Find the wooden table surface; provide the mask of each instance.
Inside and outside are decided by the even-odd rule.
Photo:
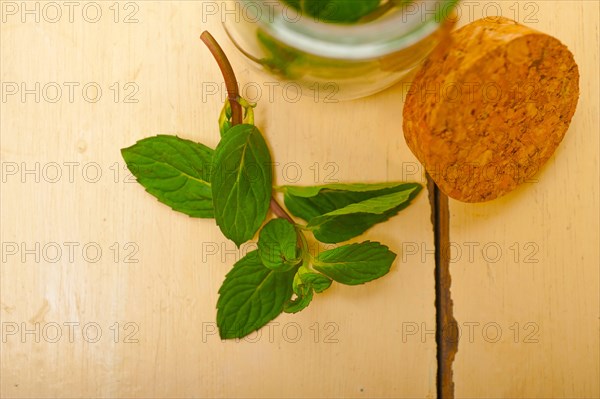
[[[130,178],[118,150],[152,134],[176,134],[214,147],[218,140],[217,119],[224,93],[219,70],[197,37],[206,28],[225,46],[247,95],[258,100],[257,123],[268,138],[275,162],[277,184],[322,184],[330,182],[415,180],[425,183],[421,168],[403,140],[401,113],[406,86],[399,85],[380,94],[358,101],[329,103],[307,95],[297,101],[283,85],[249,67],[228,41],[221,26],[225,4],[217,1],[218,14],[207,13],[207,1],[61,2],[2,2],[1,44],[1,236],[2,247],[0,311],[2,327],[0,397],[156,397],[283,397],[432,398],[436,396],[434,248],[431,212],[426,191],[400,215],[368,232],[369,239],[383,241],[399,254],[389,276],[360,287],[334,286],[298,315],[282,315],[267,327],[241,341],[220,341],[215,326],[217,292],[226,272],[247,248],[237,251],[211,220],[191,219],[157,202]],[[581,99],[570,129],[554,157],[530,182],[500,200],[477,205],[449,201],[453,311],[461,332],[454,368],[455,395],[460,398],[599,398],[599,99],[599,6],[597,1],[512,1],[463,2],[460,25],[487,15],[502,14],[557,37],[573,51],[581,73]]]

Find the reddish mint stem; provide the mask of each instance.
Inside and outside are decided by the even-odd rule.
[[[284,219],[288,220],[291,224],[295,224],[295,222],[291,217],[281,206],[274,197],[271,197],[270,207],[272,212],[277,216]]]
[[[232,111],[232,126],[242,123],[243,120],[242,107],[238,101],[239,95],[238,83],[234,72],[232,66],[221,47],[211,34],[207,31],[204,31],[200,37],[212,54],[218,64],[224,78]]]

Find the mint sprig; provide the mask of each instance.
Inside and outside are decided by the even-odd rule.
[[[369,241],[345,245],[314,255],[309,249],[307,233],[323,243],[339,243],[362,234],[375,225],[389,219],[410,204],[422,187],[417,183],[339,184],[309,187],[282,186],[276,189],[283,193],[286,206],[294,216],[306,220],[305,224],[297,222],[273,196],[272,159],[264,137],[254,123],[254,106],[239,96],[236,79],[230,64],[220,47],[207,31],[200,36],[217,60],[225,78],[228,95],[218,122],[221,140],[214,151],[204,145],[174,136],[157,136],[144,139],[122,150],[123,157],[140,184],[160,201],[179,211],[194,217],[215,218],[223,234],[238,246],[258,236],[257,248],[238,261],[227,275],[220,289],[217,304],[217,323],[222,339],[240,338],[260,328],[283,312],[295,313],[307,308],[316,293],[323,293],[334,282],[350,285],[364,284],[388,273],[396,256],[386,245]],[[275,218],[268,220],[269,209]]]

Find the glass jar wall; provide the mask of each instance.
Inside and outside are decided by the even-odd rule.
[[[452,28],[455,22],[453,10],[458,0],[426,0],[420,1],[398,0],[235,0],[235,13],[225,18],[224,25],[227,33],[238,49],[257,66],[284,81],[294,82],[307,89],[302,91],[343,99],[355,99],[378,92],[398,82],[421,62]]]

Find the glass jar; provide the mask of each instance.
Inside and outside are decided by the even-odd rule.
[[[299,85],[303,93],[338,100],[356,99],[376,93],[398,82],[419,64],[453,27],[456,21],[454,8],[458,0],[380,0],[376,8],[356,21],[349,23],[332,22],[326,17],[308,15],[289,4],[300,4],[299,0],[235,0],[237,18],[225,18],[224,25],[226,32],[237,48],[259,68],[277,76],[279,80],[293,82]],[[350,0],[329,1],[338,5]]]

